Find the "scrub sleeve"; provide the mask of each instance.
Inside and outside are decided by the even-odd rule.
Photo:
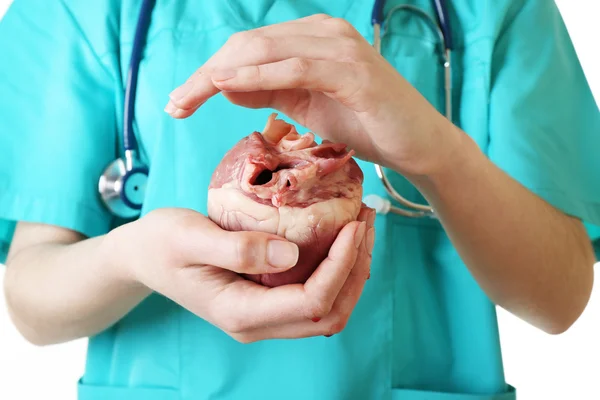
[[[102,61],[102,57],[93,50],[90,42],[76,22],[70,10],[60,1],[15,0],[0,24],[0,94],[0,262],[4,262],[17,220],[56,225],[76,231],[88,236],[96,236],[109,231],[112,217],[103,209],[97,194],[97,181],[104,168],[116,155],[116,111],[115,81]]]
[[[498,38],[492,63],[490,110],[490,134],[489,157],[501,168],[532,191],[566,213],[585,221],[591,241],[595,241],[597,254],[600,243],[600,139],[600,113],[587,82],[566,28],[556,6],[541,0],[529,0],[521,8],[515,9],[510,22]]]

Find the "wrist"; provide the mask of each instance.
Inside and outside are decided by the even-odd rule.
[[[111,276],[114,282],[120,285],[133,288],[140,288],[145,287],[138,278],[134,268],[135,263],[130,256],[131,250],[125,247],[129,242],[126,237],[130,234],[131,225],[135,223],[131,223],[119,227],[112,230],[103,237],[100,245],[101,249],[101,255],[105,261],[107,271]]]
[[[452,124],[448,123],[450,128],[444,131],[446,138],[440,140],[439,151],[436,156],[436,162],[431,163],[432,167],[427,170],[421,175],[409,177],[412,183],[425,195],[426,195],[450,188],[453,190],[459,190],[461,183],[465,182],[474,183],[472,173],[475,171],[482,171],[482,162],[485,158],[476,142],[469,136],[459,128]]]
[[[434,109],[426,109],[419,112],[420,117],[411,124],[411,137],[399,146],[407,151],[396,151],[391,154],[385,154],[384,148],[380,152],[380,164],[396,171],[404,176],[413,183],[433,178],[452,166],[466,144],[468,136]]]

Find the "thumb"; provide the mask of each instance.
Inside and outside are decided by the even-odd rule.
[[[299,255],[299,250],[297,245],[273,234],[251,231],[243,231],[235,232],[225,231],[206,218],[204,222],[185,235],[188,248],[190,252],[187,258],[190,265],[206,264],[230,270],[239,273],[251,274],[274,273],[282,272],[291,268],[296,265]]]

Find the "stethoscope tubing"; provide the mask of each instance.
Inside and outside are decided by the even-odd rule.
[[[389,11],[386,18],[384,12],[385,0],[375,0],[371,17],[374,33],[373,44],[376,50],[381,54],[381,40],[385,33],[385,28],[393,13],[400,10],[412,11],[420,15],[434,27],[439,36],[444,60],[445,115],[452,122],[452,99],[451,95],[452,85],[451,51],[453,47],[452,37],[447,5],[445,0],[432,0],[433,6],[436,12],[437,22],[421,9],[412,5],[400,5],[393,8]],[[123,131],[123,145],[125,165],[126,170],[129,171],[134,168],[134,161],[139,160],[137,155],[138,145],[133,128],[139,66],[141,61],[151,17],[156,0],[142,0],[134,38],[127,77],[124,100]],[[431,206],[418,204],[407,200],[396,191],[387,177],[383,168],[376,164],[376,171],[387,193],[396,201],[408,209],[403,209],[392,205],[386,200],[379,198],[375,200],[379,205],[384,204],[383,209],[405,216],[415,218],[436,216]]]
[[[138,144],[134,132],[133,128],[135,101],[137,92],[138,72],[144,49],[151,16],[156,0],[143,0],[139,15],[134,38],[127,77],[124,102],[123,147],[124,151],[137,151]]]
[[[448,10],[445,0],[432,0],[433,6],[436,12],[437,22],[421,8],[408,4],[399,5],[392,8],[384,19],[385,0],[375,0],[372,14],[373,36],[373,45],[379,54],[382,54],[381,41],[385,34],[385,30],[389,20],[396,11],[408,11],[413,12],[422,17],[437,32],[441,47],[440,52],[443,58],[444,74],[444,87],[445,115],[448,120],[452,122],[452,68],[451,53],[453,46]],[[394,188],[381,165],[375,164],[376,172],[388,195],[403,207],[392,206],[389,200],[374,195],[366,196],[364,201],[372,206],[380,213],[385,214],[389,212],[406,217],[415,218],[435,218],[435,212],[431,206],[410,201],[398,193]]]

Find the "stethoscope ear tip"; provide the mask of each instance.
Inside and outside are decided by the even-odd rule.
[[[379,196],[374,194],[371,194],[364,197],[363,202],[366,206],[372,208],[379,214],[385,215],[390,211],[391,203],[390,201]]]

